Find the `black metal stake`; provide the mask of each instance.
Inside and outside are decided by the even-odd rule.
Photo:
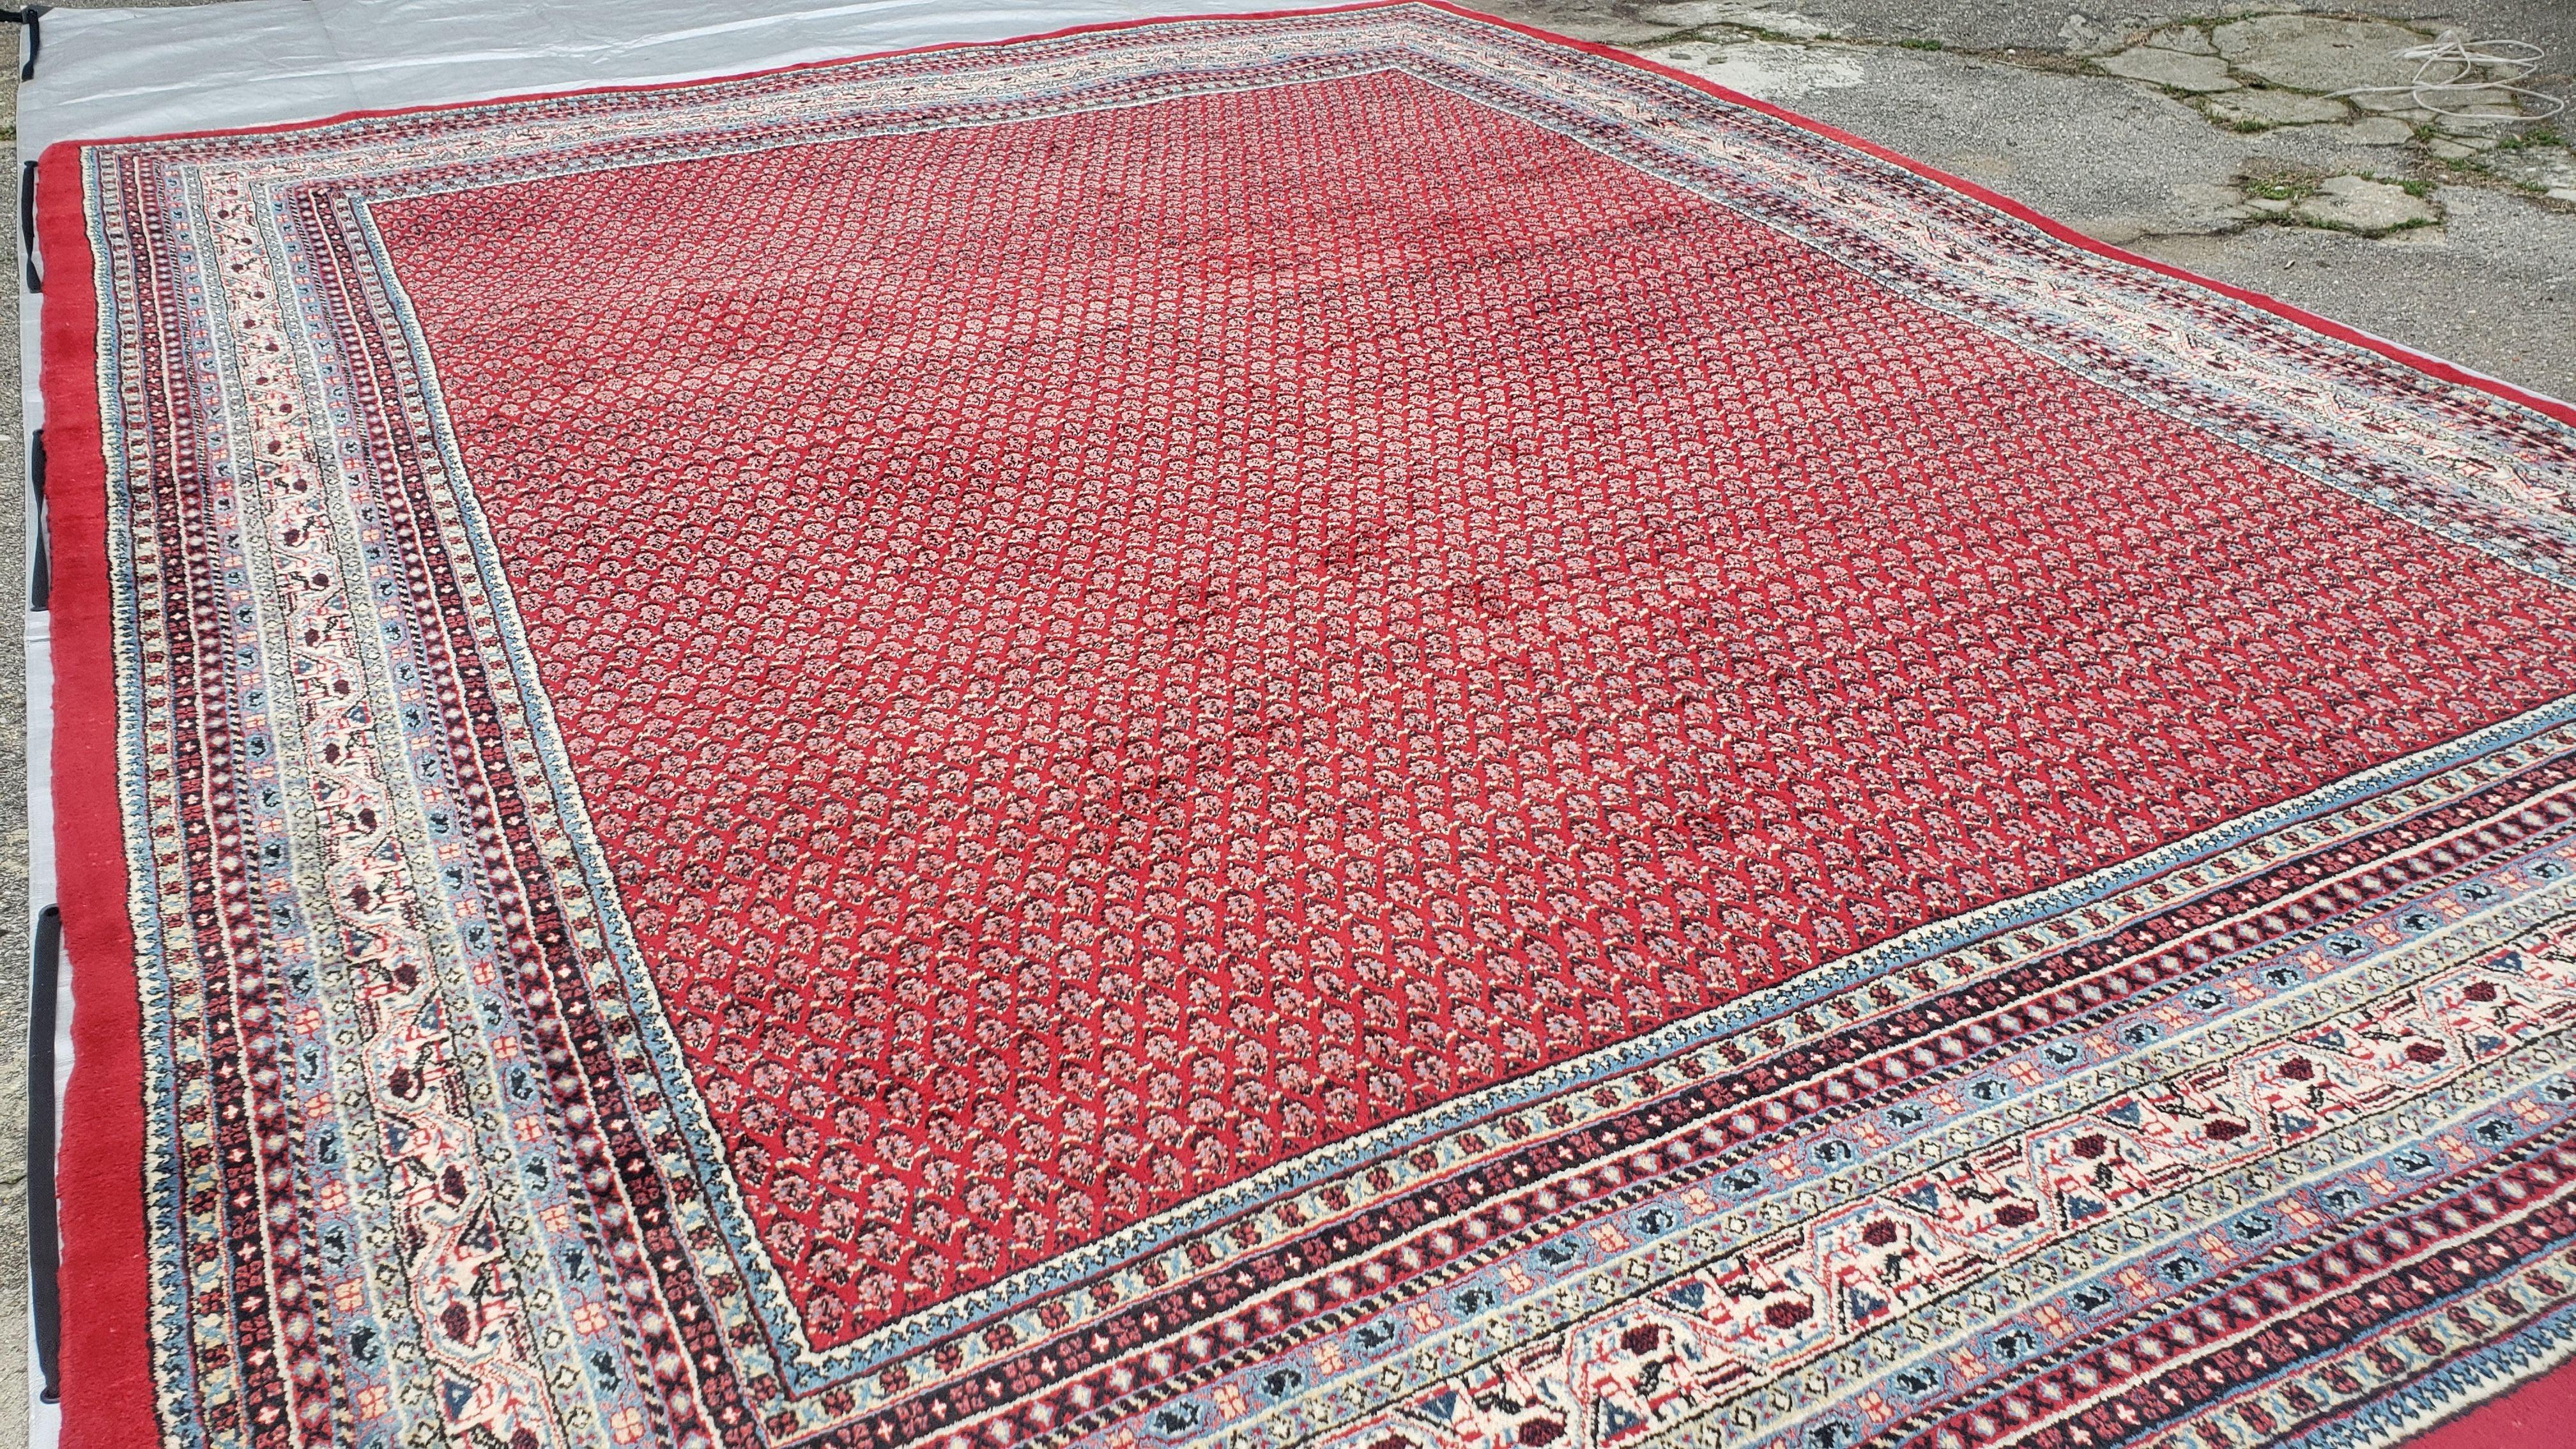
[[[33,79],[41,46],[40,16],[52,7],[39,4],[12,10],[0,7],[0,23],[20,24],[26,27],[27,33],[26,53],[19,75],[21,82]]]
[[[50,1404],[59,1402],[58,1354],[60,1345],[59,1244],[55,1175],[56,1155],[54,1055],[62,923],[58,906],[48,905],[37,917],[29,1013],[27,1214],[30,1258],[30,1292],[37,1360],[42,1382],[41,1401]]]
[[[30,598],[30,612],[48,613],[50,588],[50,545],[46,493],[46,458],[44,431],[40,426],[30,437],[29,473],[32,493],[33,517]]]
[[[23,164],[19,206],[25,287],[29,294],[42,294],[42,279],[36,256],[36,191],[38,163],[30,159]]]

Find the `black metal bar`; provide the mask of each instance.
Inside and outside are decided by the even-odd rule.
[[[59,1244],[55,1175],[56,1157],[54,1054],[61,947],[60,908],[49,904],[37,917],[29,1014],[27,1098],[28,1126],[27,1214],[30,1256],[30,1293],[42,1402],[59,1402],[58,1356],[60,1343]]]
[[[29,472],[32,496],[33,515],[30,599],[30,613],[48,613],[50,588],[50,552],[49,521],[46,492],[46,458],[44,431],[40,426],[30,437]]]
[[[19,76],[21,81],[32,80],[41,48],[40,16],[52,7],[39,4],[16,9],[0,8],[0,23],[22,24],[27,30],[27,45]]]
[[[36,252],[36,191],[38,163],[32,159],[23,164],[19,206],[25,285],[28,294],[42,294],[42,278],[38,268]]]

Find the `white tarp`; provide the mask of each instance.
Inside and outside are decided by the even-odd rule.
[[[1291,0],[1033,0],[1003,3],[884,0],[829,5],[785,0],[355,0],[240,0],[185,8],[49,11],[36,72],[18,91],[17,135],[22,161],[58,140],[111,138],[315,120],[354,110],[379,110],[593,86],[682,80],[924,45],[1005,39],[1081,25],[1175,14],[1244,13],[1295,7]],[[38,911],[54,900],[49,762],[51,678],[44,616],[28,616],[30,908]],[[23,415],[30,433],[43,422],[37,371],[41,297],[21,295]],[[73,981],[66,961],[57,1029],[57,1090],[70,1068]],[[31,1449],[53,1449],[57,1412],[35,1401],[31,1354]]]
[[[233,3],[166,9],[52,11],[42,21],[44,52],[35,78],[20,91],[19,146],[29,156],[55,141],[312,120],[349,110],[392,108],[597,85],[677,80],[923,45],[1009,38],[1077,25],[1177,14],[1293,9],[1277,0],[1031,0],[1007,3],[881,0],[828,5],[769,0],[554,0],[540,6],[494,0],[243,0]]]

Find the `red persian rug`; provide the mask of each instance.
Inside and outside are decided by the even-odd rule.
[[[731,79],[55,150],[42,167],[67,913],[82,984],[66,1178],[69,1444],[1454,1448],[1661,1443],[2060,1449],[2387,1444],[2551,1369],[2576,1340],[2576,412],[2143,263],[1837,135],[1625,58],[1419,1],[1250,19],[1162,21]]]

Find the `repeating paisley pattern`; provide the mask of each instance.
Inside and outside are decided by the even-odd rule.
[[[2050,389],[2035,363],[1960,323],[1871,299],[1848,271],[1635,172],[1405,77],[1377,76],[1088,117],[424,198],[375,208],[375,224],[439,362],[466,472],[474,478],[621,897],[769,1252],[799,1266],[808,1331],[833,1343],[1342,1136],[1657,1026],[1928,921],[2090,869],[2576,689],[2544,635],[2568,618],[2549,584],[2476,559],[2422,575],[2416,530],[2088,388]],[[1810,379],[1778,393],[1742,377],[1787,357]],[[630,282],[643,266],[690,278],[684,301]],[[1419,275],[1429,238],[1452,256],[1509,259]],[[2395,689],[2336,669],[2367,642]],[[2335,589],[2265,541],[2337,560]],[[728,537],[695,526],[708,513],[763,521]]]
[[[2576,427],[2083,250],[1850,148],[1650,71],[1430,5],[1167,23],[704,83],[78,151],[94,256],[144,1065],[158,1415],[175,1444],[1270,1445],[2383,1443],[2576,1351]]]

